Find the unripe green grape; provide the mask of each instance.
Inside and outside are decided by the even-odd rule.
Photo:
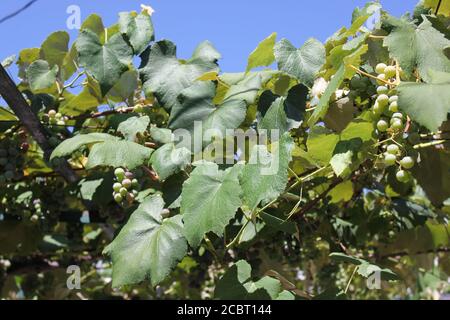
[[[126,197],[127,193],[128,195],[128,190],[126,188],[122,187],[119,191],[119,192],[122,197]]]
[[[132,187],[135,188],[139,186],[139,183],[137,179],[133,179],[132,182]]]
[[[30,217],[30,221],[34,223],[38,222],[39,218],[39,216],[35,214],[34,214]]]
[[[396,95],[394,95],[389,98],[389,102],[391,103],[395,101],[396,103],[398,100],[398,96]]]
[[[373,107],[373,113],[376,115],[381,115],[383,113],[384,109],[384,108],[381,107],[378,102],[375,102],[374,106]]]
[[[378,63],[375,69],[376,73],[381,74],[383,74],[387,66],[387,65],[383,63],[379,63],[379,65]]]
[[[397,113],[399,112],[395,113],[392,115],[392,118],[394,118],[398,119],[403,120],[403,114],[401,113]]]
[[[59,120],[59,122],[58,120],[56,124],[59,126],[65,126],[66,125],[65,121],[61,120]]]
[[[391,127],[392,129],[397,131],[402,129],[403,128],[403,124],[402,120],[401,120],[397,118],[393,118],[391,121]]]
[[[378,121],[377,125],[377,129],[381,132],[386,132],[389,127],[389,125],[385,120],[381,120],[379,121]]]
[[[115,202],[120,203],[123,201],[123,196],[122,198],[121,194],[118,194],[118,193],[114,195],[114,198]]]
[[[50,118],[54,118],[56,116],[57,112],[56,111],[52,109],[53,110],[49,110],[48,115]]]
[[[122,184],[118,183],[114,183],[113,188],[113,189],[115,192],[119,192],[122,187]]]
[[[127,189],[130,189],[132,185],[132,181],[129,179],[124,179],[122,182],[123,187]]]
[[[394,113],[399,111],[398,106],[398,105],[397,101],[392,101],[389,106],[389,110],[390,112],[394,112]]]
[[[396,174],[396,177],[399,182],[405,183],[409,181],[410,180],[410,176],[409,173],[403,170],[399,170]]]
[[[63,115],[60,113],[56,113],[55,117],[57,120],[62,119]]]
[[[387,153],[388,154],[385,154],[384,162],[386,166],[391,166],[396,164],[397,157],[395,155]]]
[[[398,146],[395,144],[390,144],[392,145],[388,145],[387,150],[386,148],[387,152],[387,153],[391,154],[396,155],[398,154],[400,150]]]
[[[383,107],[387,106],[389,101],[389,97],[386,94],[382,94],[378,96],[377,101],[381,107]]]
[[[134,190],[132,190],[132,194],[136,197],[138,196],[139,192],[140,191]]]
[[[396,67],[394,66],[387,66],[384,71],[385,74],[387,78],[392,78],[396,76]]]
[[[115,175],[118,180],[121,181],[123,180],[125,176],[125,172],[124,169],[120,168],[117,168],[114,172]]]
[[[384,74],[380,74],[376,77],[378,78],[377,82],[379,85],[383,85],[387,82],[384,81],[388,81],[386,79],[386,75]]]
[[[407,156],[400,160],[400,164],[403,168],[408,169],[410,169],[414,167],[415,163],[413,159],[411,157]]]
[[[386,86],[378,86],[377,88],[377,92],[379,95],[383,94],[387,94],[389,90]]]

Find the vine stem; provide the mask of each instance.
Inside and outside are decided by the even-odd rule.
[[[356,266],[354,269],[352,274],[348,282],[344,291],[345,294],[347,294],[349,288],[353,278],[356,273],[357,269],[358,271],[359,266]]]
[[[361,70],[353,65],[350,64],[349,67],[354,70],[358,73],[367,77],[371,78],[375,80],[380,81],[388,85],[392,85],[394,84],[390,82],[382,79],[380,79],[366,72]]]
[[[418,144],[413,147],[416,150],[425,148],[435,146],[440,145],[447,142],[449,140],[438,140],[434,141],[425,143]]]

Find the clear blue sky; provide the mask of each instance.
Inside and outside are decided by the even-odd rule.
[[[366,1],[362,0],[225,0],[220,1],[208,0],[95,0],[39,0],[32,7],[18,16],[0,25],[1,46],[0,51],[0,59],[19,52],[23,48],[39,46],[52,31],[66,30],[67,6],[75,4],[81,8],[82,20],[92,13],[97,13],[103,16],[106,26],[117,22],[117,14],[122,11],[140,10],[140,3],[151,5],[156,11],[153,17],[157,39],[170,39],[177,44],[179,57],[188,58],[198,43],[204,40],[210,40],[223,55],[221,66],[224,72],[244,71],[248,55],[260,41],[274,31],[278,32],[279,39],[286,37],[299,47],[308,37],[315,37],[323,41],[340,27],[349,25],[353,8],[364,5]],[[418,0],[383,0],[383,7],[397,17],[407,11],[412,11]],[[25,4],[29,0],[0,0],[0,18]],[[70,31],[72,37],[76,35],[77,31]]]

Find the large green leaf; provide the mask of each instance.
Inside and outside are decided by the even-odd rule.
[[[35,91],[48,88],[54,85],[56,81],[57,74],[59,69],[57,65],[54,65],[51,69],[48,62],[43,60],[34,61],[28,68],[27,75],[28,81],[32,90]]]
[[[179,104],[177,98],[181,91],[192,85],[195,80],[205,73],[213,71],[218,71],[217,61],[221,56],[209,42],[204,42],[199,45],[190,59],[186,61],[180,60],[176,56],[176,47],[171,41],[163,40],[152,45],[150,50],[145,52],[142,64],[141,74],[144,85],[144,89],[147,94],[153,93],[166,110],[170,110],[175,106]]]
[[[277,34],[273,33],[261,42],[257,47],[250,55],[248,59],[247,72],[257,67],[265,66],[269,66],[275,61],[274,50]]]
[[[145,163],[150,157],[154,149],[147,148],[139,144],[129,141],[120,140],[116,141],[112,140],[108,140],[104,142],[95,144],[91,149],[86,166],[87,169],[91,169],[100,166],[106,167],[110,166],[115,168],[120,167],[125,167],[131,170]]]
[[[227,130],[232,130],[238,128],[241,123],[245,120],[246,112],[246,104],[243,100],[231,99],[227,100],[220,105],[215,106],[213,102],[216,87],[213,82],[197,82],[190,87],[184,90],[180,95],[179,99],[181,104],[173,107],[169,121],[169,127],[172,129],[186,129],[193,132],[195,121],[202,122],[202,132],[195,132],[199,134],[207,133],[207,130],[213,130],[224,137]],[[206,145],[211,141],[205,140]]]
[[[183,234],[183,226],[180,215],[167,219],[163,219],[162,214],[164,207],[164,202],[161,196],[157,195],[146,199],[131,216],[129,220],[111,244],[105,249],[105,253],[111,256],[113,264],[113,287],[117,287],[128,284],[134,284],[149,279],[154,287],[166,278],[175,264],[186,255],[187,249],[187,244]]]
[[[189,179],[185,182],[182,193],[181,211],[185,225],[185,235],[192,247],[197,247],[200,243],[206,233],[212,232],[220,236],[222,235],[226,226],[235,215],[242,202],[240,197],[242,192],[239,183],[238,176],[242,168],[239,164],[225,171],[220,170],[216,164],[210,163],[206,163],[198,166],[192,173]]]
[[[277,198],[285,189],[288,181],[288,167],[292,158],[291,154],[293,146],[293,141],[289,134],[284,134],[279,141],[272,143],[270,153],[265,145],[258,145],[254,146],[248,164],[245,165],[240,179],[243,191],[244,203],[253,211],[261,202],[266,203]]]
[[[184,169],[191,161],[191,154],[190,150],[182,147],[177,149],[173,143],[168,143],[163,146],[155,151],[152,155],[150,162],[152,166],[162,181],[166,180],[170,176]]]
[[[444,35],[434,28],[429,20],[426,17],[421,24],[417,27],[412,23],[404,19],[397,19],[390,16],[383,22],[392,29],[391,33],[384,39],[384,45],[389,48],[390,56],[398,60],[404,71],[411,74],[416,67],[420,75],[427,83],[431,78],[428,72],[430,70],[438,70],[444,72],[450,72],[450,59],[444,54],[444,49],[450,46],[450,40],[446,39]]]
[[[75,44],[79,55],[79,62],[81,66],[85,68],[87,72],[97,80],[100,84],[103,96],[106,95],[111,88],[118,82],[122,74],[127,71],[132,61],[133,54],[132,50],[120,34],[113,35],[106,44],[102,44],[97,34],[89,30],[82,30]]]
[[[401,83],[398,89],[399,95],[399,108],[408,114],[412,119],[433,132],[437,132],[442,123],[447,120],[448,115],[450,111],[450,73],[436,72],[430,69],[430,79],[431,83]]]
[[[71,77],[75,71],[76,67],[73,60],[77,59],[76,58],[76,50],[73,49],[69,51],[69,45],[70,37],[68,33],[64,31],[58,31],[53,33],[43,42],[41,46],[40,55],[41,59],[46,60],[52,68],[56,64],[61,72],[61,78],[65,80]]]
[[[309,86],[312,86],[317,73],[325,62],[325,48],[321,42],[312,38],[307,41],[302,47],[298,49],[291,44],[288,40],[283,39],[275,45],[274,54],[278,63],[279,69],[284,72],[295,77],[303,83]]]
[[[123,12],[119,14],[119,24],[121,33],[127,36],[133,48],[136,55],[139,55],[149,46],[150,42],[154,40],[154,30],[151,18],[147,12],[143,11],[143,12],[138,14],[135,12]]]
[[[81,134],[69,139],[64,140],[63,142],[56,147],[51,156],[51,160],[58,157],[62,157],[70,155],[85,145],[89,145],[103,142],[108,141],[120,141],[117,137],[104,133],[92,133],[88,134]]]

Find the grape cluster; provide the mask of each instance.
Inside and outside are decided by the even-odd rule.
[[[406,154],[401,144],[394,139],[401,140],[403,131],[405,130],[406,117],[403,113],[399,111],[398,104],[398,98],[395,89],[390,89],[384,81],[390,82],[397,74],[397,70],[395,66],[388,66],[383,63],[381,63],[376,66],[380,86],[377,89],[377,97],[372,109],[372,111],[377,120],[376,126],[379,136],[387,135],[391,138],[385,140],[386,142],[384,146],[385,150],[383,157],[383,161],[386,167],[398,165],[398,170],[395,176],[399,182],[405,183],[409,181],[412,175],[407,171],[414,167],[415,163],[414,159]]]
[[[67,116],[64,116],[60,113],[52,109],[53,110],[49,110],[47,114],[44,115],[43,120],[51,125],[65,126],[69,119]]]
[[[0,185],[16,180],[16,181],[22,179],[23,175],[23,168],[25,160],[24,161],[23,153],[26,152],[27,146],[26,144],[21,144],[15,139],[6,139],[0,142]]]
[[[135,199],[138,193],[139,184],[138,180],[134,178],[134,174],[132,172],[126,171],[122,168],[117,168],[114,173],[117,181],[113,186],[113,191],[114,189],[113,195],[114,199],[117,203],[122,204],[126,202],[130,203],[134,202]]]

